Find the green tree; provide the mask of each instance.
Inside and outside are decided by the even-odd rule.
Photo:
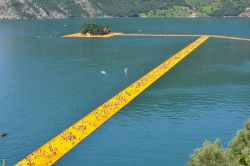
[[[229,156],[225,151],[223,148],[219,139],[217,139],[214,143],[207,141],[204,142],[202,147],[195,150],[194,154],[190,157],[190,162],[187,163],[186,166],[237,166],[236,164]]]
[[[83,34],[85,34],[89,33],[93,35],[103,35],[103,29],[106,27],[96,23],[86,23],[80,28],[80,32]]]
[[[193,154],[191,155],[190,160],[186,165],[187,166],[250,166],[250,120],[248,120],[245,124],[244,128],[238,131],[236,135],[229,144],[228,148],[224,150],[219,139],[217,139],[214,143],[207,141],[204,142],[202,147],[195,150]]]
[[[232,158],[235,158],[239,160],[241,164],[248,166],[250,166],[250,120],[249,120],[245,123],[245,127],[241,130],[238,131],[236,135],[232,140],[229,145],[229,149],[228,150]]]

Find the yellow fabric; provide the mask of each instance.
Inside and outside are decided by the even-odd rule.
[[[16,164],[18,166],[30,165],[34,165],[45,166],[53,164],[74,147],[82,141],[90,134],[120,110],[141,93],[147,88],[161,77],[183,59],[194,50],[198,47],[210,37],[208,36],[202,36],[196,40],[164,62],[136,81],[116,95],[106,102],[82,118],[74,124],[52,139],[46,143],[29,155]]]

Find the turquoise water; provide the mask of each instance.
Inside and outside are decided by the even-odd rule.
[[[197,38],[191,37],[117,37],[106,39],[62,39],[61,35],[77,31],[82,23],[88,21],[96,21],[110,25],[112,31],[128,33],[138,33],[138,29],[145,33],[195,33],[226,35],[250,38],[250,19],[238,18],[212,18],[184,19],[180,18],[170,19],[157,18],[153,19],[124,18],[120,19],[87,19],[0,21],[0,131],[6,131],[10,134],[5,138],[0,138],[0,161],[6,158],[6,165],[12,165],[21,159],[99,105],[104,102],[144,74]],[[250,116],[250,42],[225,40],[221,39],[209,39],[208,41],[141,95],[59,161],[56,165],[86,165],[90,166],[109,165],[132,165],[139,166],[164,165],[179,166],[184,164],[188,159],[194,148],[199,147],[205,139],[213,140],[220,137],[225,147],[235,133]],[[127,75],[122,71],[126,68],[130,69]],[[107,75],[101,75],[102,69],[106,71]]]

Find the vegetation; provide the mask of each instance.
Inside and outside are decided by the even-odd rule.
[[[22,12],[22,8],[24,7],[24,4],[18,1],[14,0],[10,1],[12,2],[12,6],[16,9],[17,12]]]
[[[187,166],[250,166],[250,120],[248,120],[245,125],[243,129],[238,131],[236,135],[229,144],[228,148],[224,150],[219,139],[217,139],[214,143],[207,141],[205,141],[202,147],[195,150],[193,155],[191,155],[190,160],[186,165]]]
[[[183,5],[184,3],[184,6],[188,5],[185,0],[90,0],[91,3],[102,11],[102,14],[110,16],[119,17],[127,17],[125,16],[131,17],[135,17],[139,15],[139,13],[143,13],[148,12],[151,10],[161,9],[165,9],[170,8],[175,5]]]
[[[189,7],[183,6],[172,6],[174,7],[164,10],[158,10],[160,9],[155,10],[151,10],[147,13],[140,13],[139,16],[142,17],[169,17],[184,16],[188,16],[192,14],[193,13],[193,9],[192,11]]]
[[[250,0],[188,0],[187,3],[177,7],[175,6],[157,12],[156,10],[151,10],[148,12],[143,12],[139,14],[142,16],[186,16],[190,15],[190,11],[192,11],[192,13],[196,13],[197,16],[237,16],[241,13],[245,11],[249,6],[250,8]],[[184,9],[183,5],[184,6],[186,7]]]
[[[48,16],[53,15],[56,17],[58,13],[67,17],[75,17],[98,16],[128,17],[135,17],[139,16],[148,17],[155,17],[188,16],[192,13],[194,13],[198,16],[238,16],[239,14],[250,10],[250,0],[85,0],[84,2],[77,0],[31,0],[27,1],[17,0],[10,0],[12,8],[17,12],[19,16],[28,17],[35,17],[39,16],[41,11],[44,11]],[[87,3],[92,5],[86,5]],[[33,13],[27,13],[31,11]],[[78,3],[81,2],[81,5]]]
[[[99,24],[95,23],[86,23],[80,28],[80,32],[83,34],[96,35],[103,35],[109,33],[108,26],[103,26]]]

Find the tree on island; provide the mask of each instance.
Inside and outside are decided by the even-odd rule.
[[[80,32],[85,35],[104,35],[110,33],[108,26],[104,26],[100,24],[96,23],[86,23],[80,28]]]

